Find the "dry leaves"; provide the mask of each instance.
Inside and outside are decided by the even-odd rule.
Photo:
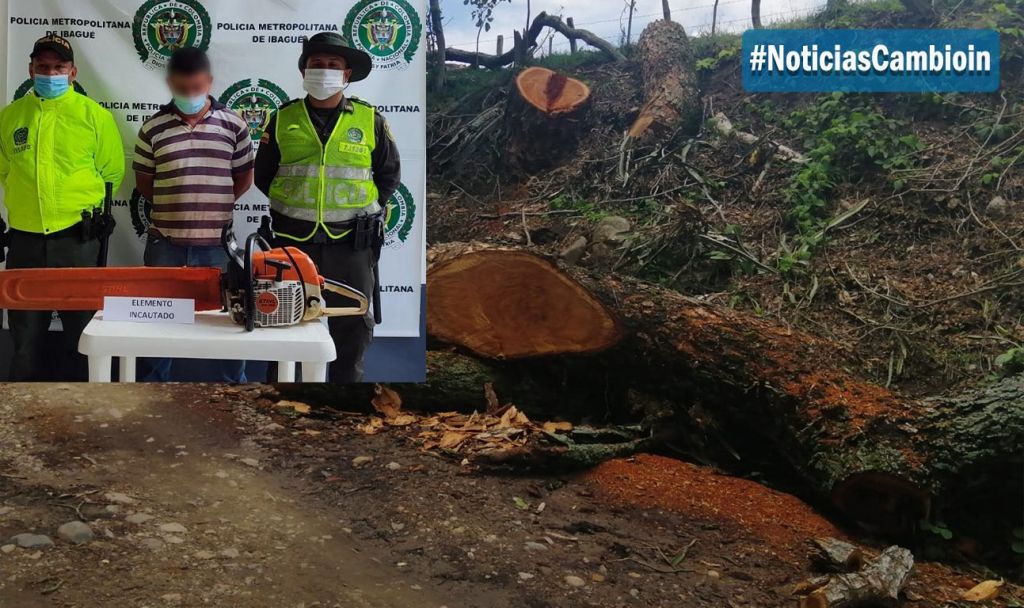
[[[417,436],[425,450],[437,450],[464,455],[525,446],[532,439],[537,439],[545,433],[565,433],[573,430],[573,424],[566,422],[548,422],[541,425],[535,424],[513,405],[501,405],[492,385],[488,384],[484,389],[488,404],[488,412],[468,414],[452,412],[423,416],[401,412],[401,396],[392,389],[378,385],[372,404],[380,415],[357,427],[360,432],[371,435],[376,434],[390,427],[420,427]]]
[[[285,409],[290,409],[296,413],[303,415],[311,414],[311,406],[305,403],[283,400],[276,403],[274,407]]]
[[[401,411],[402,401],[400,395],[392,389],[378,384],[375,388],[376,394],[372,401],[374,409],[388,419],[397,417]]]
[[[971,589],[963,593],[961,597],[965,600],[971,602],[982,602],[994,599],[999,595],[1000,591],[1005,581],[987,580],[980,583]]]

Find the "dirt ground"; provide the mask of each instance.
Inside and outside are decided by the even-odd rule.
[[[370,436],[357,430],[365,415],[318,412],[304,415],[271,406],[264,390],[199,386],[7,386],[0,390],[0,608],[188,607],[301,608],[345,606],[501,607],[653,606],[737,608],[795,605],[789,589],[812,575],[800,544],[813,536],[845,534],[793,497],[679,461],[652,456],[610,462],[583,474],[549,477],[493,476],[416,448],[410,431],[393,430]],[[981,579],[979,574],[922,563],[909,587],[910,606],[941,606]],[[96,537],[78,546],[58,537],[57,528],[71,521],[85,521]],[[56,545],[48,548],[14,548],[7,539],[24,532],[48,535]]]

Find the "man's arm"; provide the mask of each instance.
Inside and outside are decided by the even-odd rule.
[[[384,117],[378,113],[375,117],[375,126],[376,146],[372,154],[372,160],[373,178],[379,193],[379,203],[384,207],[401,184],[401,164],[399,150]]]
[[[111,113],[105,110],[99,113],[97,124],[97,145],[95,157],[95,164],[97,171],[102,177],[104,182],[111,183],[115,192],[120,186],[125,176],[125,160],[123,143],[116,123]]]
[[[253,183],[254,168],[252,140],[248,125],[239,118],[239,129],[236,135],[236,144],[234,154],[232,158],[232,172],[235,200],[239,199],[249,190]]]
[[[148,200],[152,200],[154,196],[154,184],[156,168],[155,157],[152,146],[152,139],[145,125],[139,130],[135,151],[135,158],[133,164],[133,168],[136,178],[136,190]]]
[[[277,115],[275,114],[271,118],[261,140],[259,149],[256,155],[254,177],[255,186],[266,195],[269,196],[270,186],[277,174],[280,165],[281,155],[275,138]]]

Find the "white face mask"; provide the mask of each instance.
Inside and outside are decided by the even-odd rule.
[[[344,71],[340,70],[318,69],[306,69],[304,79],[304,88],[314,99],[321,100],[329,99],[346,88],[348,83]]]

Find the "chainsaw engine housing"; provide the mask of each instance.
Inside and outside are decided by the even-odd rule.
[[[222,243],[230,258],[229,268],[222,276],[223,305],[234,321],[250,331],[257,327],[281,327],[318,319],[324,316],[357,316],[365,314],[370,304],[364,294],[346,285],[324,279],[309,255],[294,247],[273,248],[257,233],[247,238],[244,250],[238,246],[230,223],[222,232]],[[357,306],[346,308],[327,308],[324,296],[324,290],[339,294],[356,302]]]

